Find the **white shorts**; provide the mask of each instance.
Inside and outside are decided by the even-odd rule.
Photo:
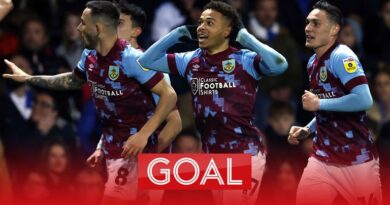
[[[258,197],[260,187],[262,178],[265,168],[266,159],[265,155],[261,152],[256,155],[251,157],[252,167],[252,186],[250,190],[231,190],[213,191],[213,196],[216,204],[221,205],[239,205],[243,204],[247,205],[251,205],[255,204]]]
[[[138,177],[137,171],[138,169],[137,164],[137,160],[133,158],[126,160],[122,158],[117,159],[110,159],[106,160],[107,169],[108,175],[108,179],[106,183],[105,188],[104,195],[123,200],[136,200],[138,192],[137,187]]]
[[[309,204],[328,205],[332,204],[339,193],[350,205],[381,205],[382,203],[381,185],[379,173],[379,160],[372,160],[368,162],[356,165],[351,165],[347,166],[343,165],[334,165],[323,162],[313,157],[310,157],[299,184],[297,192],[297,205]]]

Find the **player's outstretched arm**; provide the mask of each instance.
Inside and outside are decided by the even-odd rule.
[[[77,89],[81,87],[85,82],[84,80],[78,77],[71,72],[64,73],[56,75],[50,76],[33,76],[29,75],[22,70],[12,62],[7,60],[3,60],[11,70],[13,74],[3,74],[3,78],[8,78],[14,80],[18,82],[27,82],[28,84],[40,87],[58,90],[62,90]]]
[[[326,111],[349,112],[353,112],[364,111],[368,109],[372,106],[373,100],[369,88],[367,84],[362,84],[353,88],[349,94],[343,96],[338,98],[320,99],[314,94],[306,90],[305,93],[302,97],[303,108],[308,111],[314,111],[321,110]]]
[[[170,47],[179,42],[180,42],[180,38],[185,37],[192,39],[191,33],[188,26],[180,26],[172,31],[162,38],[156,42],[144,52],[138,60],[141,66],[148,69],[169,73],[169,69],[167,56],[166,52]]]
[[[6,16],[13,7],[13,4],[11,0],[0,0],[0,21]]]
[[[288,63],[284,56],[279,53],[269,46],[264,44],[259,41],[244,28],[241,28],[237,35],[236,40],[239,43],[243,46],[257,53],[261,58],[260,64],[259,66],[261,70],[265,75],[270,76],[278,75],[284,72],[288,68]]]
[[[175,138],[182,128],[182,125],[180,115],[177,109],[176,109],[172,111],[171,111],[167,117],[166,120],[166,124],[160,133],[158,137],[158,152],[161,152],[167,148]]]
[[[135,157],[142,152],[147,143],[148,139],[152,134],[160,125],[167,117],[174,107],[176,103],[177,99],[176,93],[170,85],[163,79],[152,88],[151,91],[159,96],[159,101],[155,110],[154,114],[146,123],[139,132],[132,136],[130,136],[123,146],[122,157],[127,158],[131,156]]]

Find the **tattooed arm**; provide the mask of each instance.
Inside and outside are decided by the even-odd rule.
[[[29,75],[23,71],[13,63],[5,59],[5,63],[12,69],[12,74],[3,74],[3,78],[8,78],[14,80],[18,82],[26,82],[32,85],[41,87],[46,88],[58,90],[62,90],[77,89],[81,87],[85,82],[83,79],[78,77],[74,74],[70,72],[65,73],[52,76],[33,76]]]
[[[61,90],[78,89],[86,82],[71,72],[66,72],[68,73],[64,73],[52,76],[31,76],[25,81],[28,83],[32,85],[50,89]]]

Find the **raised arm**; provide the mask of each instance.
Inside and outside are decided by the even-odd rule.
[[[86,81],[74,74],[75,73],[69,72],[51,76],[44,76],[46,75],[38,76],[32,76],[28,74],[23,71],[17,66],[14,63],[7,60],[4,60],[7,65],[11,70],[13,74],[3,74],[3,77],[14,80],[18,82],[27,82],[28,84],[44,88],[59,90],[64,90],[77,89],[81,87]]]
[[[6,16],[13,7],[13,4],[11,0],[0,0],[0,21]]]
[[[261,58],[260,64],[259,66],[261,70],[264,75],[271,76],[278,75],[284,72],[288,68],[288,64],[284,56],[283,56],[272,48],[264,44],[259,41],[244,28],[241,28],[237,35],[236,41],[248,49],[253,51],[258,54]]]
[[[168,63],[168,58],[166,52],[170,47],[179,42],[181,37],[185,37],[192,38],[190,32],[187,28],[187,26],[180,26],[172,31],[152,45],[149,49],[147,49],[144,53],[138,60],[141,66],[148,69],[155,70],[167,73],[171,72],[170,71]]]

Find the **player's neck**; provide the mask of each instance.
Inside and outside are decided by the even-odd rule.
[[[128,39],[128,41],[133,48],[138,49],[139,47],[139,45],[136,38],[132,38]]]
[[[335,44],[336,40],[335,38],[334,40],[332,40],[327,44],[318,48],[314,49],[314,51],[316,54],[316,58],[318,59],[322,57],[334,44]]]
[[[110,36],[106,36],[106,37],[101,39],[98,43],[96,47],[96,51],[102,56],[106,56],[113,47],[118,39],[116,35],[112,35]]]
[[[225,41],[225,42],[218,46],[216,46],[212,48],[206,48],[207,54],[211,55],[222,52],[223,51],[224,51],[229,48],[229,41]]]

